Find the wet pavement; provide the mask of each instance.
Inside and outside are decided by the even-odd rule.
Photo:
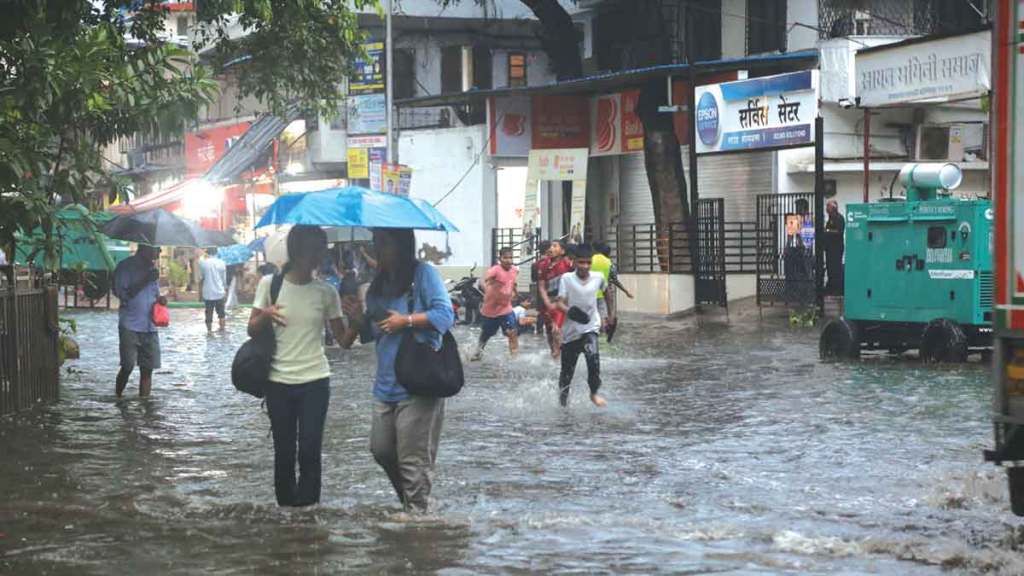
[[[237,311],[227,334],[206,336],[200,310],[173,310],[172,327],[161,332],[164,368],[156,374],[152,399],[114,399],[112,382],[117,363],[116,314],[77,313],[82,357],[63,378],[60,403],[0,421],[0,572],[13,574],[198,573],[218,574],[371,573],[878,573],[921,574],[971,572],[1024,574],[1022,523],[1009,514],[1002,473],[980,460],[991,439],[987,366],[923,366],[913,361],[881,357],[850,364],[819,364],[815,331],[744,320],[694,330],[679,324],[622,325],[616,343],[601,350],[609,409],[597,410],[588,403],[582,360],[568,411],[557,408],[557,369],[535,337],[524,337],[524,354],[510,362],[502,342],[494,339],[483,362],[468,365],[467,388],[449,403],[434,492],[438,510],[424,518],[404,515],[368,451],[372,349],[332,350],[332,395],[325,438],[323,503],[314,509],[286,510],[274,506],[269,425],[256,400],[234,391],[229,380],[230,361],[243,336],[245,311]],[[475,335],[460,327],[458,337],[466,347]]]

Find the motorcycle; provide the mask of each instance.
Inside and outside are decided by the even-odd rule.
[[[449,290],[449,294],[458,317],[460,311],[462,318],[458,324],[468,325],[477,324],[480,320],[480,308],[483,298],[483,293],[478,286],[479,278],[474,275],[476,264],[470,270],[468,275],[453,284]]]

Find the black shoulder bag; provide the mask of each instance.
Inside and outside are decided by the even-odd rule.
[[[232,383],[237,390],[259,398],[264,398],[266,385],[269,380],[272,359],[276,350],[276,341],[272,324],[268,326],[254,337],[246,341],[237,351],[233,360],[231,371]],[[270,288],[271,296],[271,305],[275,304],[281,289],[283,275],[275,274],[272,279]]]
[[[436,351],[428,344],[424,344],[415,338],[413,328],[409,328],[404,331],[395,363],[395,373],[398,381],[411,395],[443,398],[454,396],[460,392],[464,384],[463,366],[456,341],[450,331],[443,333],[441,349]],[[415,313],[414,300],[416,289],[415,282],[410,288],[408,303],[409,315]]]

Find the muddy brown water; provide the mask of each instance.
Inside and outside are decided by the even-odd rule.
[[[118,364],[115,313],[76,313],[83,356],[63,378],[60,402],[0,421],[0,572],[18,574],[571,573],[870,573],[925,574],[969,572],[1024,574],[1019,521],[1009,513],[1002,473],[981,461],[981,450],[991,442],[989,376],[985,365],[931,366],[882,356],[850,364],[822,364],[816,359],[816,332],[745,321],[694,328],[665,323],[625,324],[614,345],[601,349],[609,409],[595,410],[587,400],[582,360],[568,411],[556,407],[557,370],[538,338],[524,337],[524,353],[512,362],[496,339],[482,362],[468,365],[468,388],[449,404],[435,486],[436,510],[425,518],[403,515],[368,451],[372,349],[331,350],[332,396],[325,439],[323,503],[314,509],[286,510],[274,506],[270,430],[257,401],[233,391],[228,373],[232,354],[243,339],[244,310],[235,313],[227,333],[207,337],[199,310],[173,310],[172,326],[161,333],[164,367],[156,375],[152,399],[114,399],[112,378]],[[465,347],[476,333],[459,327],[458,336]]]

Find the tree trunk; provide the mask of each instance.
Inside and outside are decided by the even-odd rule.
[[[541,42],[544,50],[551,60],[558,80],[574,79],[582,76],[582,60],[579,49],[579,34],[568,12],[555,0],[521,0],[534,14],[540,22],[542,27]]]
[[[666,102],[667,96],[665,81],[660,79],[648,82],[641,90],[637,112],[644,127],[644,144],[645,166],[653,203],[658,229],[664,231],[671,223],[684,223],[688,221],[689,214],[685,176],[679,142],[675,132],[671,113],[658,113],[658,107]]]

